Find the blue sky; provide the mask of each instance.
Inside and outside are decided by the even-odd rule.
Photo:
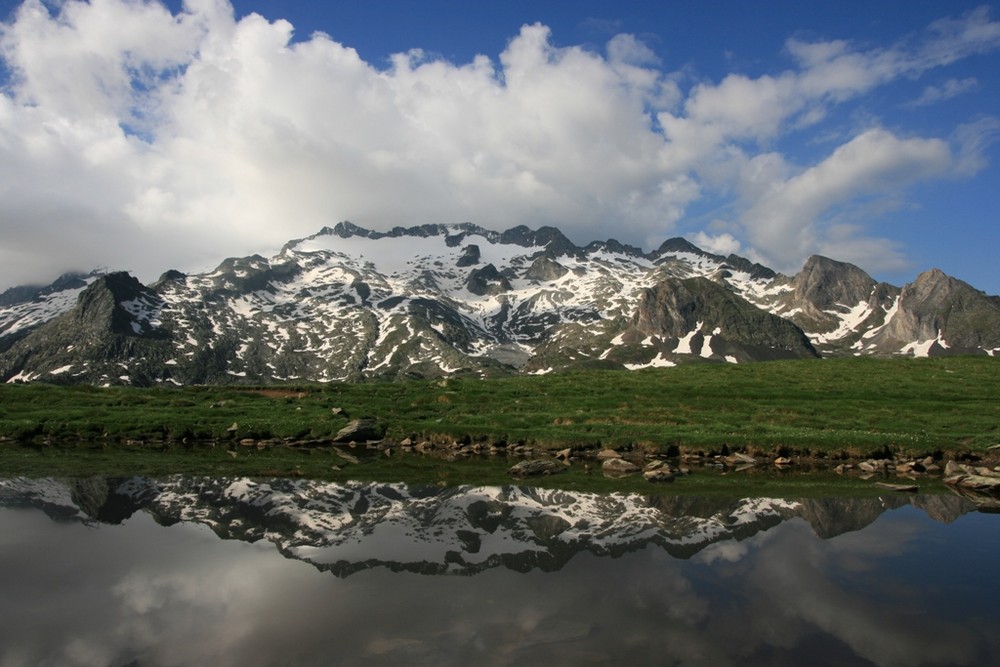
[[[707,250],[746,256],[792,274],[811,253],[856,263],[877,278],[901,285],[934,266],[994,295],[1000,293],[1000,273],[995,268],[1000,202],[1000,9],[996,3],[964,2],[570,2],[308,2],[237,0],[44,2],[0,3],[0,288],[97,266],[128,269],[148,281],[167,268],[205,269],[228,255],[268,252],[345,218],[371,228],[469,220],[490,228],[556,225],[579,243],[610,237],[650,249],[669,236],[684,236]]]

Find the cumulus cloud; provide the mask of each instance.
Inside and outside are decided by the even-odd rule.
[[[935,23],[922,35],[882,49],[862,51],[845,41],[786,43],[795,66],[784,72],[756,76],[734,74],[682,88],[683,77],[667,69],[653,50],[633,35],[619,33],[601,50],[555,46],[548,27],[525,25],[496,59],[485,55],[457,64],[416,50],[391,56],[389,67],[376,67],[328,34],[293,40],[294,26],[278,17],[236,16],[227,0],[187,0],[176,14],[154,0],[72,0],[56,4],[26,0],[0,29],[0,55],[10,77],[0,97],[0,286],[50,278],[58,270],[102,265],[131,269],[147,280],[166,267],[202,268],[228,254],[263,251],[342,219],[373,227],[470,220],[488,227],[556,225],[580,242],[611,236],[637,243],[672,236],[692,204],[710,197],[729,198],[736,212],[726,236],[698,237],[713,248],[744,248],[789,267],[830,241],[823,234],[823,215],[874,193],[872,182],[902,191],[914,183],[942,175],[960,155],[938,138],[898,137],[882,128],[855,133],[821,162],[801,164],[774,149],[775,141],[821,122],[831,108],[885,83],[1000,47],[1000,30],[984,10]]]

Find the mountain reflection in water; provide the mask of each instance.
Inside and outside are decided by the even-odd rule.
[[[766,665],[778,664],[977,665],[999,660],[996,557],[1000,550],[1000,516],[981,513],[958,496],[891,496],[861,499],[728,499],[579,493],[516,487],[409,488],[404,485],[212,478],[33,480],[0,478],[0,665],[58,665],[645,664]]]

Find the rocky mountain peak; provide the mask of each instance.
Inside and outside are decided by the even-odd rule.
[[[553,227],[544,226],[534,230],[526,226],[522,225],[500,233],[500,242],[526,247],[542,247],[556,255],[575,255],[581,253],[581,249],[574,244],[559,230]]]
[[[857,266],[818,255],[813,255],[807,259],[802,269],[796,276],[794,282],[794,297],[797,303],[810,305],[821,311],[838,306],[852,307],[857,304],[868,300],[876,284],[875,280]]]
[[[685,254],[703,258],[709,261],[720,263],[719,270],[734,269],[747,274],[752,280],[771,280],[779,276],[773,270],[735,254],[731,254],[725,257],[704,251],[686,239],[680,237],[676,237],[664,241],[655,252],[650,254],[651,257],[662,259],[668,257]]]
[[[647,254],[641,249],[630,245],[624,244],[614,239],[609,239],[605,241],[594,241],[588,244],[584,249],[585,254],[592,254],[598,252],[602,252],[612,254],[617,254],[629,257],[647,257]]]
[[[567,273],[568,269],[552,258],[546,255],[543,255],[536,258],[532,263],[525,275],[530,279],[545,282],[559,279]]]
[[[322,228],[318,235],[334,235],[343,238],[349,238],[353,236],[370,237],[373,233],[369,230],[361,227],[349,221],[340,221],[332,229],[328,227]]]
[[[365,238],[375,240],[386,238],[400,238],[404,237],[425,238],[443,236],[447,247],[458,247],[469,235],[477,235],[493,242],[499,240],[500,234],[480,227],[472,223],[467,222],[455,224],[426,224],[408,227],[396,226],[387,231],[377,231],[361,227],[349,221],[343,221],[336,224],[333,228],[325,227],[317,234],[307,238],[312,239],[323,236],[334,236],[345,239],[352,238]],[[287,249],[295,246],[298,242],[294,241],[286,245]]]
[[[674,237],[664,241],[656,250],[656,254],[660,255],[680,253],[688,253],[696,255],[709,255],[707,253],[689,241],[681,237]]]
[[[151,286],[154,290],[169,283],[175,283],[182,282],[187,278],[187,274],[184,273],[175,269],[169,269],[160,275],[160,276]]]
[[[858,267],[821,256],[811,257],[796,277],[786,277],[735,255],[725,257],[702,251],[685,239],[670,239],[650,254],[612,240],[578,247],[554,227],[518,227],[499,233],[471,224],[432,224],[374,232],[345,221],[304,239],[290,241],[277,255],[229,258],[209,273],[187,275],[170,271],[147,288],[126,273],[65,279],[62,289],[34,290],[32,298],[9,296],[0,309],[0,381],[48,380],[97,384],[327,382],[377,378],[534,373],[598,367],[632,369],[692,362],[742,362],[839,354],[914,355],[1000,352],[1000,298],[988,296],[934,269],[903,289],[876,282]]]
[[[943,296],[962,288],[963,285],[969,287],[968,285],[946,274],[938,268],[933,268],[918,275],[914,282],[908,285],[909,291],[914,293],[918,293],[924,298],[929,298],[936,294]]]
[[[917,341],[914,350],[923,345],[936,349],[969,352],[983,349],[992,350],[1000,346],[1000,299],[988,296],[964,282],[949,276],[937,269],[932,269],[919,275],[915,281],[905,286],[900,293],[897,312],[881,334],[879,340],[888,339],[892,344],[905,341]]]
[[[725,259],[725,263],[732,268],[748,273],[752,279],[761,280],[771,280],[779,276],[776,272],[769,268],[740,256],[733,254],[729,254]]]
[[[102,277],[90,284],[80,295],[78,305],[74,313],[76,320],[84,327],[101,330],[107,328],[112,332],[126,335],[136,333],[131,325],[134,319],[132,314],[126,308],[125,304],[140,302],[153,303],[159,299],[134,277],[125,272],[115,272]]]

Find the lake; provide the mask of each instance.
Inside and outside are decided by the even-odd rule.
[[[890,494],[869,498],[826,499],[710,498],[581,493],[517,487],[414,488],[390,484],[173,477],[162,479],[0,479],[0,665],[456,665],[668,664],[689,665],[980,665],[1000,662],[1000,517],[959,496]]]

